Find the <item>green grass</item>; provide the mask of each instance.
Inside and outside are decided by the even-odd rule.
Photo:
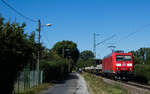
[[[16,93],[14,94],[37,94],[41,91],[45,89],[49,88],[53,85],[49,83],[45,83],[43,84],[42,84],[38,86],[34,87],[24,91]]]
[[[115,85],[111,85],[104,82],[101,77],[91,74],[83,72],[82,75],[86,81],[88,86],[88,88],[90,92],[90,94],[128,94],[127,91],[119,86]]]

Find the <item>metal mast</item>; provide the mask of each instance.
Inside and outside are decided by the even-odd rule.
[[[94,37],[94,41],[93,44],[94,42],[93,49],[95,59],[96,57],[96,33],[94,31],[94,35],[93,39]]]
[[[99,34],[96,34],[94,31],[94,36],[93,39],[94,41],[93,44],[94,42],[93,47],[94,56],[96,59],[96,47],[97,45],[96,40],[96,36],[99,36]]]

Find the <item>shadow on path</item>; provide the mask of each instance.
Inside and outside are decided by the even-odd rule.
[[[53,82],[55,85],[53,87],[46,90],[40,93],[41,94],[73,94],[73,93],[75,90],[78,84],[79,77],[78,77],[77,73],[70,73],[64,80],[60,81],[53,81]]]
[[[71,73],[67,75],[64,80],[53,80],[52,83],[57,84],[64,84],[66,81],[76,79],[74,80],[78,80],[80,78],[75,74],[77,73]]]

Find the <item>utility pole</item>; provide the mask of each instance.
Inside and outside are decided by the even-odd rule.
[[[97,46],[111,39],[116,36],[115,34],[110,37],[109,37],[106,39],[98,43],[96,43],[96,36],[99,36],[99,34],[94,33],[94,45],[93,50],[95,58],[96,58],[96,46]],[[111,47],[110,47],[108,48],[113,48]],[[115,48],[115,47],[114,46],[114,48]],[[113,52],[113,49],[112,50]]]
[[[94,40],[93,44],[94,42],[93,46],[93,50],[95,59],[96,59],[96,45],[97,47],[96,40],[96,36],[99,36],[99,34],[96,34],[94,31],[94,35],[93,39],[94,37],[93,41]]]
[[[40,57],[40,35],[41,25],[40,18],[38,21],[38,52],[37,65],[36,70],[37,68],[37,85],[41,84],[40,83],[40,76],[39,69]]]
[[[96,33],[94,31],[94,38],[93,36],[94,40],[93,38],[94,42],[93,49],[95,59],[96,57]]]
[[[41,25],[40,18],[38,21],[38,31],[37,29],[38,33],[38,50],[37,63],[36,69],[37,71],[37,85],[41,84],[40,83],[40,71],[39,67],[40,63],[39,65],[40,61],[40,37],[41,27],[46,26],[51,26],[53,24],[49,24]]]

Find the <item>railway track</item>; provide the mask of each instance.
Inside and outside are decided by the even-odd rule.
[[[144,89],[146,89],[150,91],[150,86],[149,85],[145,85],[133,82],[129,82],[131,81],[127,82],[126,83],[126,84],[138,87]]]
[[[117,84],[121,86],[122,87],[126,88],[128,91],[129,92],[131,92],[128,94],[150,94],[150,86],[145,84],[136,83],[136,82],[127,81],[115,80],[104,77],[103,77],[100,75],[96,75],[99,76],[100,76],[102,77],[103,81],[109,84],[116,85]]]
[[[107,79],[108,79],[113,81],[122,83],[133,86],[140,88],[145,89],[150,91],[150,85],[142,84],[136,82],[128,81],[115,80],[104,77],[102,78]],[[96,75],[99,76],[101,75]]]
[[[131,81],[127,82],[123,81],[118,81],[110,79],[103,77],[103,79],[102,77],[103,81],[109,84],[116,85],[116,84],[126,89],[127,91],[128,92],[130,93],[128,94],[150,94],[150,86],[146,85],[138,84],[140,83],[130,82]]]

